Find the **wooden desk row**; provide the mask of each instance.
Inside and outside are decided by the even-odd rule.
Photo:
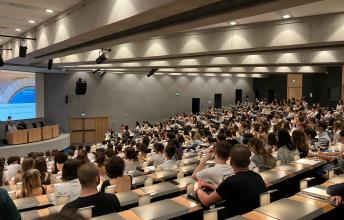
[[[194,184],[194,180],[190,177],[184,177],[184,178],[173,180],[170,182],[165,182],[146,187],[139,188],[135,190],[116,194],[122,206],[126,206],[138,203],[138,196],[142,194],[152,193],[152,199],[183,191],[186,189],[186,185],[190,183]],[[199,211],[202,207],[194,201],[187,199],[185,195],[183,196],[179,196],[171,199],[167,199],[152,203],[148,205],[144,206],[148,216],[155,213],[164,213],[170,217],[174,216],[177,217],[187,213]],[[292,164],[284,166],[276,167],[273,172],[269,173],[272,177],[266,174],[261,175],[271,182],[266,182],[270,186],[299,174],[315,168],[325,163],[324,161],[320,161],[308,159],[303,159],[293,162]],[[146,219],[147,216],[139,216],[142,215],[146,215],[142,212],[140,207],[136,207],[129,210],[116,214],[116,213],[106,216],[102,216],[95,219],[115,219],[119,216],[125,219]],[[171,207],[168,212],[161,212],[161,205],[159,202],[163,202],[162,204],[171,204],[171,201],[182,203],[188,210],[177,208],[174,213]],[[23,217],[27,215],[34,215],[30,212],[38,212],[35,210],[33,211],[22,213]],[[48,211],[42,211],[39,213],[45,213]],[[294,170],[297,174],[292,174]],[[282,173],[283,175],[277,174]]]
[[[311,187],[291,197],[279,200],[262,207],[256,209],[252,211],[241,216],[238,216],[231,218],[232,220],[247,219],[255,220],[258,219],[266,220],[273,219],[281,219],[285,220],[294,219],[312,219],[320,216],[336,208],[336,207],[329,202],[325,197],[323,199],[321,198],[325,193],[327,187],[331,185],[344,182],[344,175],[340,175],[331,179],[327,181],[323,184],[319,186]],[[312,192],[312,194],[304,193],[305,192]]]
[[[49,126],[45,126],[41,128],[30,128],[32,129],[19,130],[11,132],[6,132],[6,136],[8,143],[9,144],[13,145],[18,144],[23,144],[41,141],[51,139],[59,136],[59,125],[53,125]]]

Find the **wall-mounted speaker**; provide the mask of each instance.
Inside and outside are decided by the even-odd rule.
[[[23,57],[21,58],[26,57],[27,49],[27,47],[25,46],[21,46],[20,44],[19,49],[19,57]]]
[[[76,83],[76,86],[75,91],[76,95],[85,95],[85,94],[87,90],[87,84],[86,80],[85,80],[81,78],[79,78]]]
[[[51,70],[53,65],[53,59],[49,59],[48,64],[48,70]]]
[[[65,97],[65,103],[68,104],[69,102],[69,96],[67,94]]]

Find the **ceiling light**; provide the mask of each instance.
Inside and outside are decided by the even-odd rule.
[[[44,10],[48,13],[53,13],[54,11],[50,9],[49,9]]]
[[[18,32],[23,31],[21,29],[17,28],[14,30]]]
[[[1,39],[0,39],[1,42],[3,40]]]
[[[230,25],[234,25],[238,24],[234,21],[230,22]]]
[[[288,14],[284,15],[281,17],[284,19],[289,19],[291,16]]]
[[[33,24],[37,22],[33,20],[29,20],[28,22]]]

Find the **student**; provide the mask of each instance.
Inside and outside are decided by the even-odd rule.
[[[20,197],[24,198],[26,197],[37,196],[41,195],[46,194],[46,190],[45,187],[42,186],[40,176],[40,172],[36,169],[29,169],[23,174],[22,181],[22,189]]]
[[[318,124],[318,139],[317,143],[318,145],[327,149],[328,148],[331,141],[331,140],[327,133],[326,134],[327,124],[325,121],[319,121]]]
[[[249,140],[248,145],[251,149],[254,154],[251,159],[260,169],[261,171],[271,169],[275,167],[276,165],[276,160],[268,151],[265,147],[263,142],[259,139],[254,137]]]
[[[99,172],[100,176],[102,176],[106,175],[105,162],[106,158],[105,154],[105,150],[102,148],[101,148],[97,150],[96,155],[95,164],[96,162]]]
[[[9,193],[5,190],[0,188],[0,207],[1,219],[10,220],[21,220],[21,216],[14,203],[8,194]]]
[[[8,166],[6,168],[7,170],[6,181],[10,181],[13,177],[15,177],[17,173],[21,170],[20,161],[20,157],[16,156],[12,156],[8,158],[7,162]]]
[[[54,156],[54,171],[53,173],[55,174],[62,171],[64,162],[67,160],[67,155],[65,153],[61,152],[56,152]]]
[[[99,183],[100,179],[99,175],[98,170],[95,164],[90,163],[86,163],[80,167],[77,174],[82,188],[79,198],[67,204],[63,207],[62,212],[70,209],[74,210],[85,207],[94,206],[92,209],[92,217],[95,217],[112,213],[120,211],[120,204],[118,199],[115,194],[109,194],[101,192],[98,192],[97,187]]]
[[[69,196],[69,201],[73,201],[77,199],[79,196],[81,190],[81,186],[77,175],[77,171],[80,165],[81,164],[79,160],[75,159],[68,159],[64,164],[62,172],[62,178],[63,182],[54,186],[54,190],[57,197],[68,196]]]
[[[88,220],[80,214],[75,211],[77,210],[65,210],[65,211],[57,213],[54,213],[47,216],[36,218],[33,220]]]
[[[216,184],[220,184],[222,181],[224,176],[229,175],[234,173],[234,171],[230,165],[226,163],[230,155],[230,152],[232,147],[228,142],[224,141],[219,141],[215,144],[215,148],[210,147],[206,152],[205,156],[204,156],[200,162],[200,163],[195,169],[192,175],[192,178],[197,181],[198,180],[209,181]],[[207,168],[205,168],[207,161],[211,159],[215,154],[215,166]]]
[[[164,170],[168,170],[175,169],[177,168],[177,164],[176,160],[173,159],[173,158],[175,154],[175,148],[172,146],[170,146],[168,145],[165,150],[165,155],[166,159],[164,163],[162,164],[161,165],[161,169]]]
[[[38,170],[40,171],[41,183],[43,185],[50,185],[51,181],[51,176],[47,169],[47,164],[44,158],[42,157],[38,157],[34,159],[34,164],[33,168]]]
[[[307,143],[306,135],[305,134],[302,130],[298,129],[297,129],[293,131],[292,136],[292,144],[297,147],[300,153],[300,158],[304,158],[307,157],[309,151],[309,147]]]
[[[135,148],[131,147],[127,147],[125,150],[125,170],[126,172],[131,171],[135,171],[137,167],[140,167],[140,165]]]
[[[91,151],[91,146],[87,145],[85,148],[85,149],[87,156],[88,160],[92,162],[96,161],[95,160],[95,156]]]
[[[344,191],[344,183],[340,183],[328,187],[326,191],[327,195],[328,194],[332,196],[328,199],[331,201],[335,201],[336,205],[341,205],[343,203]]]
[[[278,134],[278,139],[277,146],[278,150],[277,151],[277,155],[276,159],[279,160],[281,160],[281,164],[288,164],[294,161],[294,157],[300,154],[297,148],[292,143],[291,138],[288,131],[285,129],[279,129]]]
[[[24,159],[22,163],[21,170],[21,171],[16,174],[15,181],[16,183],[21,182],[22,182],[22,177],[27,170],[32,169],[33,169],[34,165],[34,161],[31,157],[27,157],[25,158]]]
[[[220,185],[204,183],[200,181],[195,184],[195,191],[199,199],[203,205],[208,206],[225,199],[225,209],[219,212],[219,218],[222,219],[228,218],[246,213],[258,207],[259,208],[260,194],[266,192],[267,188],[261,176],[254,172],[249,170],[250,159],[251,153],[248,147],[244,145],[235,145],[230,152],[231,162],[235,175],[229,177],[223,181]],[[205,193],[202,189],[203,186],[216,190],[210,194]]]
[[[108,180],[104,181],[101,187],[101,192],[105,192],[106,187],[112,185],[116,185],[115,192],[122,192],[131,190],[132,186],[132,177],[128,175],[123,175],[124,171],[125,164],[123,159],[122,158],[117,156],[113,156],[113,157],[109,159],[105,165],[106,171],[107,176],[111,178]]]
[[[159,165],[163,164],[164,162],[165,157],[164,156],[164,145],[160,143],[156,143],[154,144],[155,152],[157,152],[148,159],[148,164],[157,167]]]

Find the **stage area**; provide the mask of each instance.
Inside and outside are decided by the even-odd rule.
[[[44,152],[48,150],[59,149],[57,150],[62,150],[70,145],[70,137],[69,133],[63,133],[58,136],[58,137],[51,139],[32,143],[15,145],[9,145],[1,146],[0,149],[0,156],[6,158],[13,155],[17,156],[24,157],[30,152]]]

